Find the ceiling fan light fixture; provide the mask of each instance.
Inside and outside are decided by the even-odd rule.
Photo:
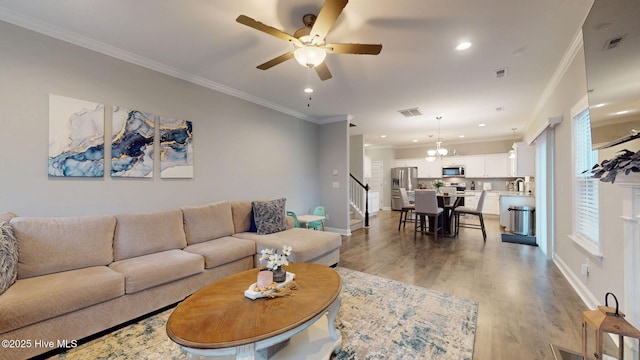
[[[310,68],[315,67],[320,64],[324,61],[327,55],[326,51],[322,48],[316,46],[310,45],[305,45],[298,48],[294,52],[294,56],[297,62],[303,66]]]

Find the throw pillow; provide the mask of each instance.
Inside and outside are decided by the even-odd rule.
[[[0,222],[0,294],[4,293],[17,279],[18,261],[18,248],[17,241],[14,234],[13,227],[6,221]]]
[[[285,204],[286,200],[285,198],[269,201],[256,201],[252,202],[253,213],[256,226],[256,232],[259,234],[270,234],[286,230]]]

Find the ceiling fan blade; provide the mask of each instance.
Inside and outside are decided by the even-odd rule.
[[[326,64],[326,62],[322,62],[322,63],[316,66],[315,68],[316,72],[321,80],[323,81],[332,78],[332,75],[329,70]]]
[[[294,55],[293,51],[291,51],[266,62],[262,64],[257,66],[257,68],[262,70],[266,70],[285,61],[290,59],[294,57]]]
[[[326,36],[348,2],[348,0],[326,0],[315,21],[310,33],[311,38],[314,39],[317,37],[316,43],[323,42]]]
[[[302,46],[301,41],[293,36],[282,31],[267,25],[248,17],[244,15],[239,15],[236,20],[238,23],[243,24],[250,27],[268,34],[283,40],[294,43],[298,45]]]
[[[377,44],[342,44],[328,44],[322,48],[326,48],[327,53],[336,54],[363,54],[376,55],[380,53],[383,45]]]

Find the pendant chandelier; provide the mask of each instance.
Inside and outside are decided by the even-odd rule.
[[[436,143],[436,148],[434,149],[430,149],[427,151],[427,155],[428,155],[426,159],[431,162],[435,161],[437,159],[435,158],[440,158],[447,155],[448,154],[448,150],[447,149],[442,147],[442,142],[440,138],[440,123],[441,117],[439,116],[435,118],[438,120],[438,137]]]

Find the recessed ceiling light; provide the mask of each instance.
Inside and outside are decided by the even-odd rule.
[[[417,139],[413,139],[412,142],[416,143],[420,140]]]
[[[621,115],[629,113],[629,110],[622,110],[624,111],[619,111],[614,114],[616,115]]]
[[[487,125],[483,123],[481,123],[477,125],[480,127],[483,127]]]
[[[603,103],[601,103],[594,106],[596,108],[600,108],[605,106],[605,104]]]
[[[466,136],[464,135],[459,135],[459,138],[463,138]]]
[[[304,92],[307,93],[313,93],[314,90],[312,88],[308,87],[304,89]]]
[[[465,50],[471,47],[472,44],[469,42],[462,42],[456,46],[456,50],[460,51]]]
[[[380,137],[382,138],[386,138],[388,136],[386,135],[381,135]]]

